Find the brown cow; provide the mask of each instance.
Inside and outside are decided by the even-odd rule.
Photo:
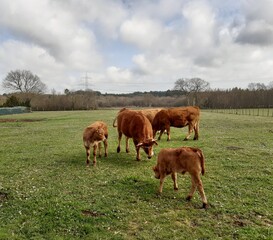
[[[170,126],[180,128],[184,127],[188,125],[188,133],[185,138],[184,140],[188,140],[190,136],[194,129],[195,134],[194,136],[194,140],[198,140],[199,134],[199,125],[200,111],[199,107],[187,106],[189,107],[183,107],[173,108],[163,109],[157,113],[155,117],[154,118],[152,125],[153,129],[153,137],[155,138],[157,130],[158,131],[160,131],[160,134],[158,138],[159,141],[162,135],[165,130],[167,131],[168,139],[167,137],[168,142],[170,139]]]
[[[155,174],[155,178],[160,179],[159,193],[162,193],[163,184],[164,180],[167,175],[171,174],[174,184],[174,190],[178,190],[177,179],[177,173],[185,174],[187,171],[191,175],[191,179],[192,183],[191,189],[186,199],[190,201],[197,187],[203,202],[203,208],[207,208],[208,206],[207,200],[205,194],[200,176],[201,172],[203,176],[205,172],[204,161],[205,161],[204,156],[201,150],[197,148],[187,147],[181,147],[179,148],[173,148],[161,149],[158,155],[157,161],[157,165],[153,167],[154,172]]]
[[[108,144],[107,140],[108,136],[108,130],[107,126],[104,122],[100,121],[96,121],[85,129],[83,133],[83,140],[84,146],[86,150],[87,159],[86,160],[86,165],[89,166],[90,158],[90,145],[94,146],[93,147],[93,157],[94,155],[93,163],[94,167],[96,164],[96,156],[97,148],[99,148],[99,157],[101,157],[101,142],[105,143],[104,144],[105,156],[106,158],[108,154]]]
[[[122,134],[126,135],[126,152],[129,153],[129,144],[128,142],[129,138],[133,138],[133,140],[136,150],[137,154],[136,158],[139,162],[140,158],[140,153],[139,151],[141,147],[148,156],[149,160],[153,155],[153,146],[154,144],[158,145],[153,137],[153,133],[152,126],[147,117],[146,117],[141,113],[126,109],[118,113],[117,117],[118,143],[117,152],[120,153],[120,145]]]

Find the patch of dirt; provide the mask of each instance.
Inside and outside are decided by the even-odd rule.
[[[0,119],[0,123],[3,122],[3,123],[8,122],[32,122],[43,121],[46,119]]]
[[[247,225],[244,221],[240,220],[236,220],[233,222],[234,226],[241,227],[243,227]]]
[[[8,199],[8,194],[4,192],[0,192],[0,201],[4,201]]]
[[[97,217],[106,215],[104,213],[96,212],[97,211],[86,210],[82,210],[82,214],[86,216]]]

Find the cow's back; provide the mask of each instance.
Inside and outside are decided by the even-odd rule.
[[[169,148],[161,149],[160,153],[158,155],[158,164],[163,171],[163,169],[167,172],[171,170],[177,172],[191,172],[195,171],[200,172],[201,170],[200,156],[198,154],[196,149],[195,148],[187,147],[182,147],[178,148]]]
[[[155,116],[161,109],[162,108],[157,108],[153,109],[147,109],[139,110],[139,112],[140,112],[147,117],[151,124],[152,124],[153,120]]]
[[[187,107],[183,107],[169,108],[168,111],[170,121],[172,126],[177,127],[183,127],[189,124],[189,122],[196,121],[200,120],[199,119],[200,111],[198,107],[194,107],[191,106]]]
[[[139,139],[144,137],[147,138],[152,138],[152,127],[150,122],[142,113],[131,110],[125,110],[121,112],[120,112],[117,118],[118,124],[118,131],[123,133],[126,136],[130,138]]]

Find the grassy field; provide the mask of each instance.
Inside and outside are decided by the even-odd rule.
[[[122,150],[120,154],[116,154],[117,142],[117,131],[111,126],[117,110],[97,110],[91,111],[57,112],[37,112],[18,115],[0,116],[0,239],[207,239],[273,239],[273,118],[202,112],[200,128],[200,140],[196,141],[190,140],[186,142],[182,141],[187,129],[171,129],[172,141],[166,142],[166,134],[155,148],[156,155],[163,147],[196,146],[203,150],[206,160],[206,173],[202,178],[209,205],[207,210],[201,209],[202,203],[197,191],[191,202],[184,201],[191,185],[189,175],[178,175],[179,192],[174,192],[170,176],[166,179],[162,196],[156,194],[160,182],[155,178],[151,169],[155,164],[157,156],[148,161],[142,150],[142,162],[135,161],[136,153],[130,140],[130,154],[125,154],[125,139],[122,140]],[[109,157],[97,158],[97,167],[85,168],[85,152],[82,143],[82,133],[84,128],[95,120],[104,120],[109,126]]]

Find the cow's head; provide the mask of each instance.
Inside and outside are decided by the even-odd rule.
[[[136,147],[138,148],[142,147],[140,148],[144,148],[143,149],[148,156],[149,159],[154,155],[153,148],[154,143],[156,145],[158,145],[155,139],[149,139],[147,140],[146,140],[142,142],[137,144]]]
[[[104,141],[106,139],[104,130],[101,128],[99,128],[95,130],[94,135],[94,141],[100,142],[98,141]]]
[[[160,175],[159,170],[157,165],[152,168],[155,174],[155,178],[159,179],[160,177]]]

